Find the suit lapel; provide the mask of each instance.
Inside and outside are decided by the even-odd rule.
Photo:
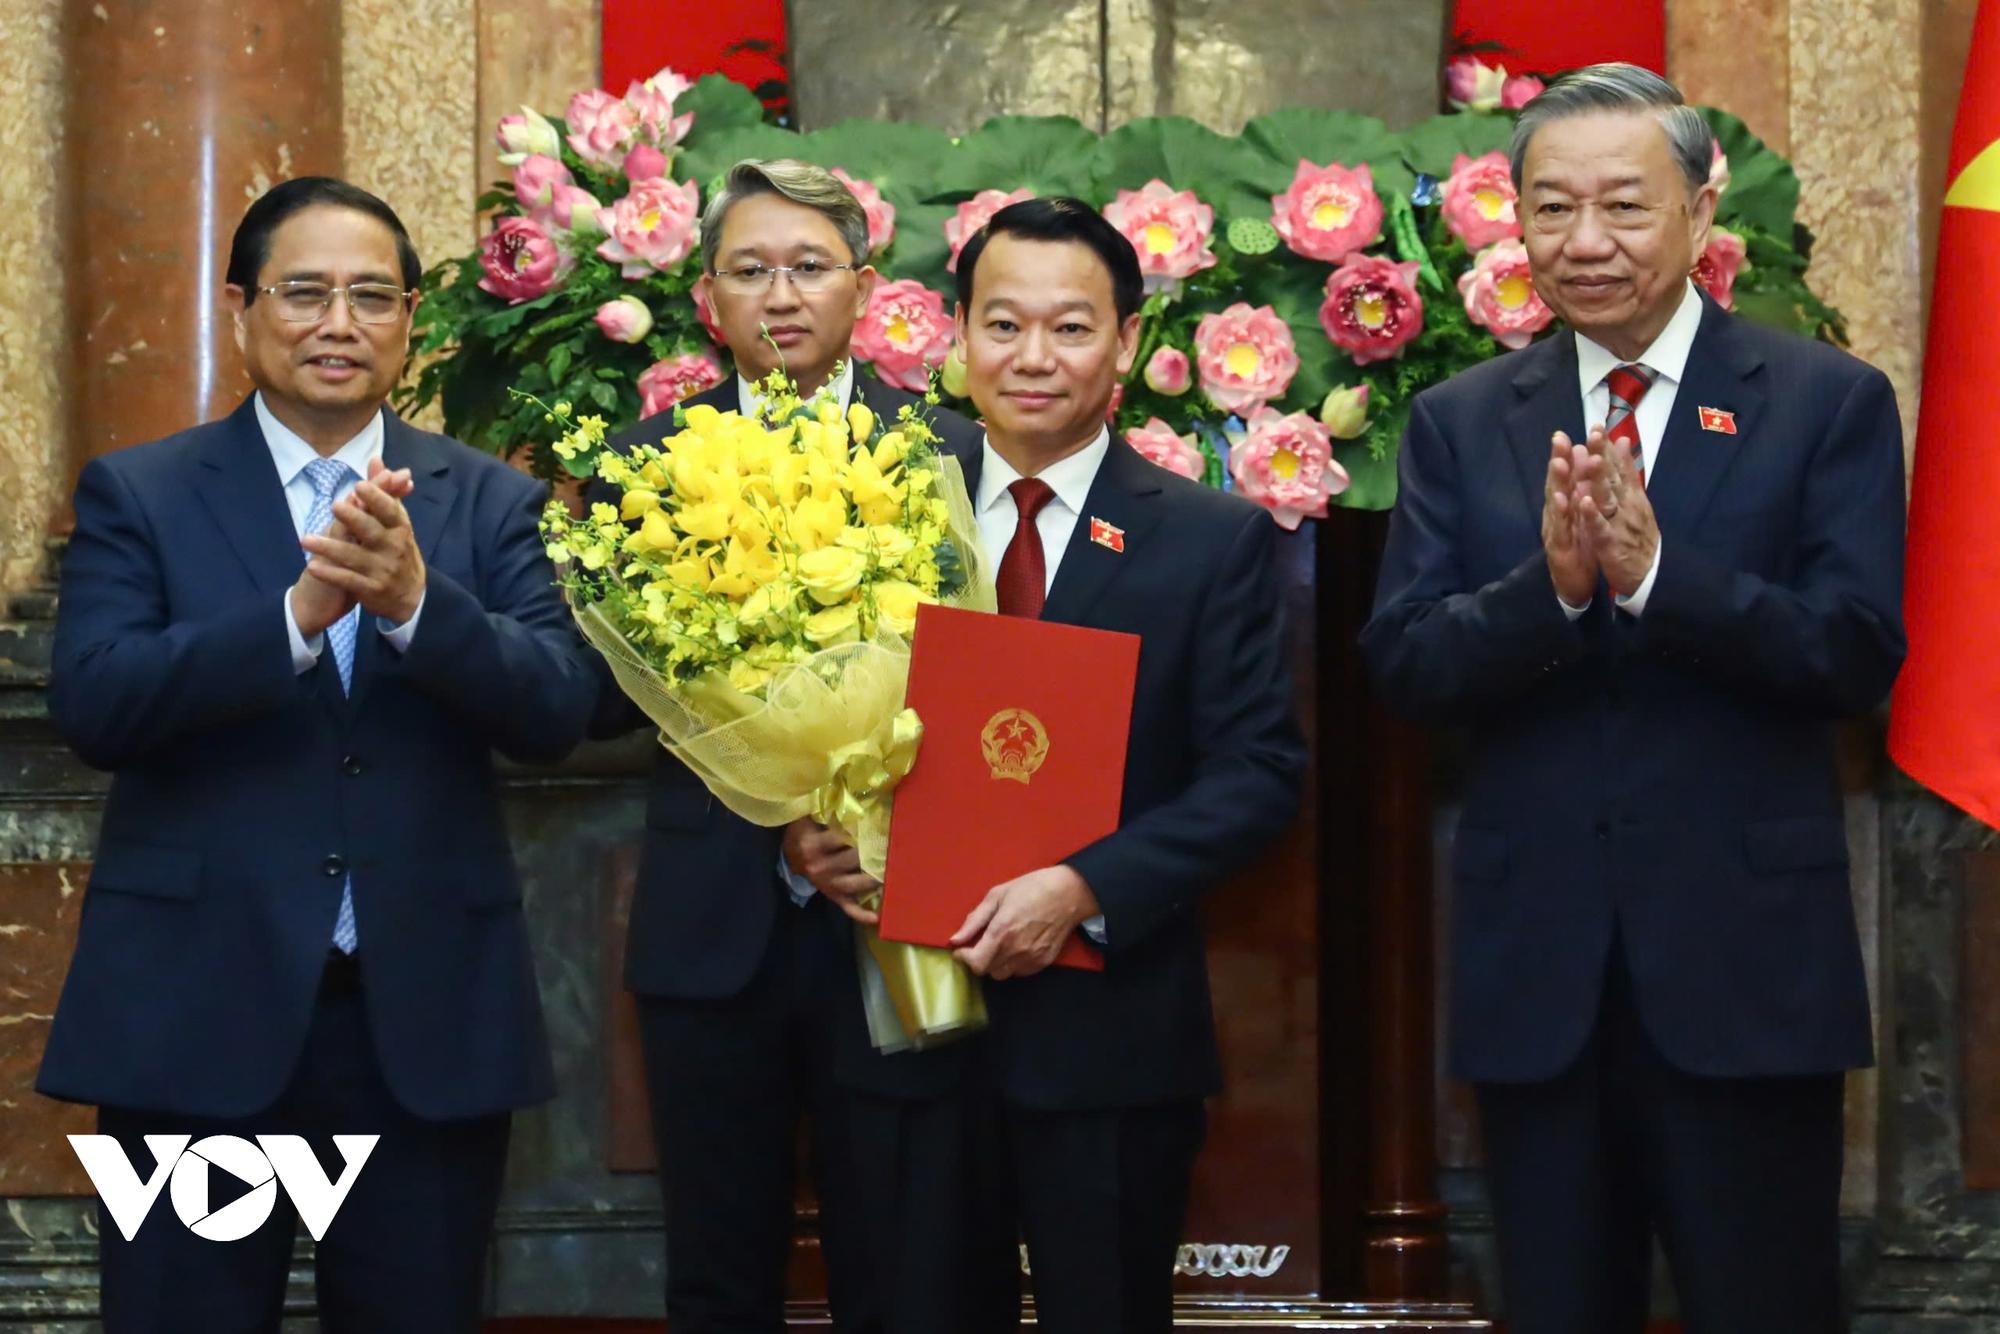
[[[1566,330],[1540,343],[1511,381],[1517,397],[1505,417],[1505,429],[1531,522],[1539,528],[1554,433],[1561,430],[1579,445],[1586,439],[1582,397],[1579,386],[1574,335]]]
[[[1114,436],[1066,547],[1041,615],[1044,620],[1078,624],[1152,533],[1160,518],[1158,498],[1163,490],[1164,473],[1133,450],[1122,438]],[[1123,532],[1122,552],[1091,540],[1092,519],[1100,519]],[[968,479],[976,489],[976,477]]]
[[[257,419],[252,399],[246,399],[213,433],[201,459],[203,474],[198,490],[203,501],[260,592],[274,596],[295,584],[306,560],[276,466]]]
[[[1736,336],[1733,320],[1704,295],[1705,313],[1690,352],[1647,486],[1647,495],[1662,529],[1678,536],[1691,533],[1708,507],[1725,472],[1751,441],[1765,401],[1761,357]],[[1705,407],[1732,413],[1736,434],[1703,430],[1699,411]]]

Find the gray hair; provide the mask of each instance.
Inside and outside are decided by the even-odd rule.
[[[789,159],[739,161],[728,173],[722,187],[710,199],[701,218],[701,262],[703,270],[712,274],[720,244],[723,221],[731,207],[743,199],[762,194],[774,194],[821,213],[836,227],[857,265],[866,263],[869,253],[869,227],[865,209],[853,193],[824,167]]]
[[[1596,112],[1656,112],[1673,158],[1681,170],[1691,193],[1708,181],[1713,155],[1713,133],[1700,112],[1686,105],[1680,91],[1662,77],[1634,64],[1615,62],[1584,67],[1558,77],[1523,107],[1514,124],[1509,156],[1513,183],[1518,194],[1524,188],[1523,175],[1526,150],[1534,134],[1548,122]]]

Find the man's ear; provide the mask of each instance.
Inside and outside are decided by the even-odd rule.
[[[231,316],[235,341],[240,353],[245,351],[248,299],[244,288],[236,284],[229,284],[224,287],[223,302]]]
[[[863,265],[857,272],[857,288],[855,310],[855,317],[857,321],[865,314],[875,286],[880,279],[879,272],[870,265]]]
[[[1135,362],[1143,316],[1136,312],[1123,321],[1119,330],[1119,353],[1117,363],[1118,372],[1121,379],[1131,373]]]

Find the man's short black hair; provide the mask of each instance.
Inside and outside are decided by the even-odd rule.
[[[971,315],[974,276],[981,254],[992,236],[1005,235],[1032,241],[1082,243],[1096,253],[1110,274],[1116,315],[1121,324],[1139,310],[1144,297],[1144,279],[1133,244],[1094,208],[1073,197],[1044,197],[1018,202],[999,210],[961,250],[956,269],[957,300]]]
[[[246,307],[257,297],[258,276],[269,257],[273,235],[284,222],[307,208],[325,205],[351,209],[369,215],[386,225],[395,236],[403,288],[417,288],[423,271],[420,260],[404,224],[392,208],[380,198],[344,180],[327,176],[306,176],[280,182],[253,202],[247,209],[234,234],[224,282],[243,289]]]

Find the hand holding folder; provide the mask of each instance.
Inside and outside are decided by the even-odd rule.
[[[1126,749],[1140,644],[1138,637],[1056,623],[927,606],[920,609],[906,702],[923,720],[924,736],[914,768],[897,789],[880,926],[883,939],[946,947],[992,889],[1062,862],[1118,827]],[[1102,956],[1077,932],[1066,942],[1055,963],[1101,970]]]

